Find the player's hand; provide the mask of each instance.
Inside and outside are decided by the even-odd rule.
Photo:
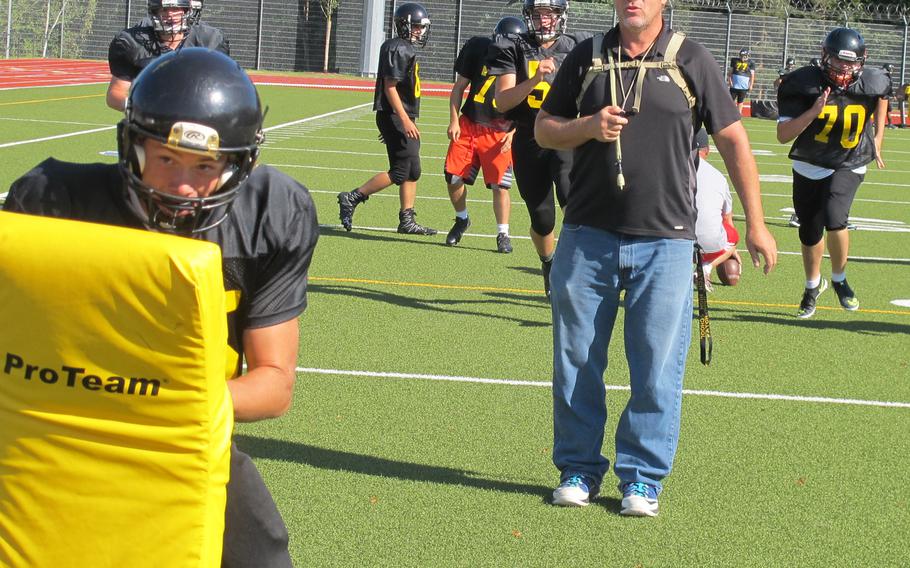
[[[409,118],[405,121],[402,121],[402,125],[406,135],[406,137],[414,139],[420,139],[420,133],[415,123]]]
[[[534,76],[535,83],[539,83],[544,81],[546,76],[556,71],[556,61],[552,58],[548,58],[540,61],[537,71]]]
[[[825,89],[816,100],[813,106],[813,111],[817,114],[821,113],[821,112],[824,107],[831,92],[831,87],[826,87]]]
[[[764,224],[759,227],[747,227],[746,245],[752,260],[752,264],[756,268],[760,267],[762,256],[764,259],[764,274],[769,274],[776,264],[777,260],[777,245],[775,240]]]
[[[878,152],[876,156],[876,164],[879,170],[880,169],[885,169],[885,163],[882,158],[880,152]]]
[[[589,134],[590,138],[598,141],[607,143],[616,141],[624,125],[628,123],[628,119],[623,115],[624,113],[620,107],[616,106],[608,106],[603,108],[589,118],[590,129]]]
[[[514,129],[504,136],[500,152],[504,154],[509,152],[512,147],[512,142],[514,134]]]
[[[447,135],[449,140],[453,142],[458,140],[460,136],[460,125],[458,121],[450,123],[450,124],[447,130]]]

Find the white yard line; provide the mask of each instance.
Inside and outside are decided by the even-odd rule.
[[[528,381],[425,374],[378,372],[297,367],[295,372],[303,374],[335,375],[359,377],[403,379],[488,384],[495,385],[549,388],[553,385],[547,381]],[[683,389],[683,394],[691,396],[704,396],[756,400],[768,400],[809,403],[901,408],[910,408],[910,402],[901,402],[855,399],[845,399],[824,397],[754,393],[746,393],[700,390]],[[606,385],[606,390],[617,391],[629,391],[629,386]]]
[[[63,134],[39,138],[1,144],[0,143],[0,148],[12,147],[16,146],[47,141],[71,137],[116,129],[116,126],[107,126],[105,127],[99,128]]]

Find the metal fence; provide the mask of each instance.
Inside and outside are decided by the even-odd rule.
[[[910,8],[907,4],[858,3],[844,0],[671,0],[664,15],[672,26],[708,47],[723,70],[743,46],[751,49],[756,68],[756,83],[752,98],[773,98],[772,84],[786,57],[794,57],[800,65],[819,55],[823,35],[833,27],[847,25],[861,31],[869,47],[867,65],[893,64],[895,85],[910,81],[908,62],[908,19]],[[6,57],[52,57],[106,59],[108,44],[118,31],[139,21],[146,13],[146,0],[81,0],[0,0],[0,45],[6,46]],[[294,71],[322,71],[326,24],[319,0],[206,0],[203,20],[224,30],[230,40],[232,54],[245,68]],[[421,52],[422,77],[426,80],[452,81],[452,65],[459,48],[470,36],[489,34],[502,15],[519,15],[519,4],[507,5],[505,0],[422,0],[433,20],[429,45]],[[333,73],[360,74],[365,0],[341,0],[333,19],[328,67]],[[604,31],[616,23],[612,3],[571,2],[569,31]],[[386,28],[391,31],[391,17],[397,0],[385,0]]]

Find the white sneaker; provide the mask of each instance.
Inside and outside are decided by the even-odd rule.
[[[553,504],[558,506],[579,507],[587,506],[590,502],[598,493],[598,488],[595,482],[587,476],[575,474],[565,479],[553,492]]]
[[[620,490],[623,494],[620,514],[626,516],[653,517],[658,515],[659,510],[657,497],[658,493],[656,486],[639,482],[620,484]]]

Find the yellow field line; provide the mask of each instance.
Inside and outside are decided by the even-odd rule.
[[[502,292],[521,293],[543,295],[543,290],[518,289],[483,286],[452,285],[367,279],[324,277],[310,277],[309,280],[315,282],[328,282],[385,285],[392,286],[471,291]],[[711,300],[708,305],[733,305],[737,306],[794,309],[799,307],[795,304],[785,304],[721,300]],[[867,309],[858,309],[856,312],[906,316],[910,315],[910,310],[889,310]],[[816,310],[825,310],[838,311],[842,308],[817,306]]]
[[[16,101],[0,103],[0,106],[6,106],[24,104],[29,104],[49,102],[57,101],[70,100],[89,98],[100,97],[107,96],[104,94],[95,94],[91,95],[87,95],[41,99],[37,99],[21,101]]]

